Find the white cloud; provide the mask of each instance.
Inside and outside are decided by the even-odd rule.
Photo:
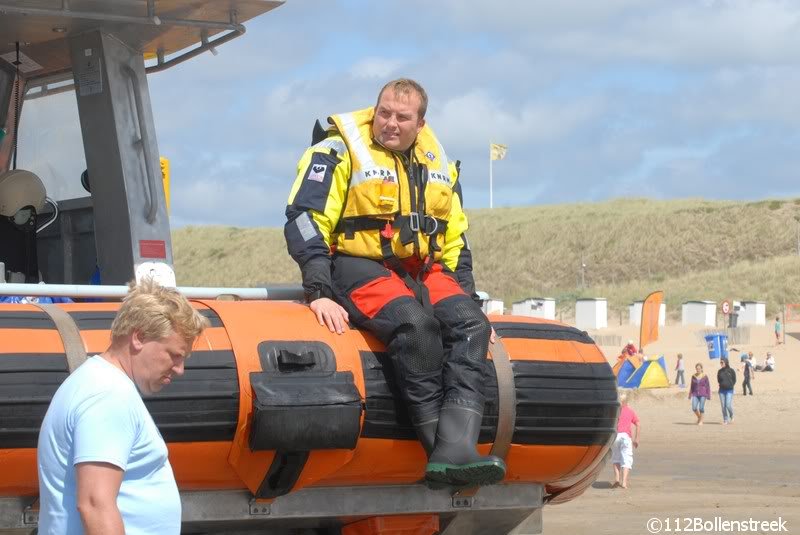
[[[704,65],[796,62],[800,57],[800,3],[784,0],[709,0],[701,2],[694,0],[672,0],[664,3],[647,0],[607,0],[600,2],[573,0],[554,2],[547,0],[528,1],[500,0],[491,3],[448,0],[439,14],[469,31],[486,33],[523,47],[530,53],[549,55],[556,54],[582,63],[601,60],[617,62],[627,60],[664,62],[676,65]]]
[[[565,138],[602,113],[604,105],[601,99],[591,97],[565,102],[527,101],[518,110],[515,103],[503,102],[501,97],[494,97],[487,92],[478,90],[449,99],[439,110],[432,110],[431,121],[443,139],[463,150],[485,149],[489,140],[511,144],[518,142],[528,145],[554,142]]]
[[[386,80],[399,71],[405,62],[401,60],[378,57],[367,57],[357,62],[349,70],[349,74],[355,79],[375,79]]]
[[[185,181],[181,187],[173,188],[172,203],[172,226],[182,226],[188,224],[230,225],[241,226],[264,225],[275,222],[274,214],[284,212],[286,198],[282,191],[278,196],[269,183],[265,182],[261,184],[248,182],[232,172],[215,175],[214,179],[202,178],[198,180]]]

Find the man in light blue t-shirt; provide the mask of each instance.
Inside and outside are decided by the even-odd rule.
[[[112,343],[106,351],[89,359],[64,381],[55,394],[43,422],[38,442],[38,466],[40,493],[39,535],[100,535],[180,534],[181,518],[180,496],[168,458],[167,447],[140,395],[158,392],[174,375],[180,375],[194,341],[209,323],[176,290],[162,287],[149,279],[132,286],[111,327]]]

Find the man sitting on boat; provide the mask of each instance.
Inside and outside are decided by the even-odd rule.
[[[286,212],[285,236],[290,254],[300,265],[307,299],[320,324],[342,334],[349,321],[374,333],[387,347],[399,387],[427,456],[426,479],[432,484],[460,486],[497,483],[505,476],[505,463],[497,457],[479,455],[476,448],[485,403],[483,388],[487,349],[494,331],[475,299],[471,254],[466,239],[467,219],[462,209],[458,165],[450,161],[437,137],[424,120],[428,100],[424,89],[414,80],[400,79],[385,84],[374,107],[328,117],[329,130],[317,129],[314,143],[301,158]]]

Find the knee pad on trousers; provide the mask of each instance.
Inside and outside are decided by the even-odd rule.
[[[434,372],[442,368],[443,360],[443,351],[438,321],[426,312],[419,303],[412,299],[401,298],[388,304],[387,308],[391,307],[390,314],[395,319],[397,327],[394,332],[394,342],[397,346],[396,358],[401,359],[403,368],[412,374],[424,374]]]
[[[463,358],[473,362],[486,360],[491,330],[491,325],[487,317],[477,305],[470,299],[466,297],[451,300],[448,307],[452,310],[447,321],[454,336],[463,340],[466,345],[463,349]]]

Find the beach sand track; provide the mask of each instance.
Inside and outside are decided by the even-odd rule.
[[[723,426],[715,375],[720,363],[709,359],[704,345],[700,344],[697,327],[668,326],[663,328],[660,340],[648,348],[647,355],[665,355],[670,381],[675,380],[674,368],[678,351],[684,354],[687,382],[697,361],[703,364],[712,384],[712,398],[706,405],[706,425],[695,426],[687,391],[676,387],[632,392],[630,403],[642,421],[642,440],[636,452],[629,490],[610,489],[614,469],[608,463],[596,483],[582,496],[566,504],[544,507],[544,534],[648,534],[647,521],[655,517],[662,521],[662,533],[666,533],[666,519],[670,517],[674,534],[675,519],[699,517],[706,521],[719,517],[725,520],[785,520],[789,533],[800,533],[800,341],[788,335],[786,345],[775,348],[771,327],[751,327],[751,344],[739,347],[740,351],[753,351],[761,365],[768,350],[776,357],[776,372],[756,374],[753,383],[754,396],[741,396],[741,373],[738,369],[738,353],[731,352],[731,362],[737,369],[737,387],[734,400],[735,424]],[[623,340],[639,338],[637,329],[631,325],[602,330],[601,334],[619,334]],[[609,362],[613,363],[620,348],[603,347]]]

